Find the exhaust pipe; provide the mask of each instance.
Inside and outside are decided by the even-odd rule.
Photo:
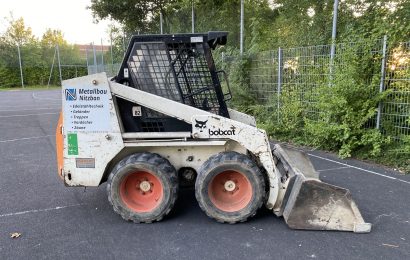
[[[279,215],[283,215],[286,222],[290,228],[297,229],[320,230],[352,231],[356,233],[367,233],[371,231],[371,224],[365,222],[356,204],[353,200],[350,191],[346,189],[320,181],[319,176],[308,157],[302,152],[280,146],[276,144],[273,149],[273,154],[275,158],[277,167],[287,187],[286,191],[281,203]]]

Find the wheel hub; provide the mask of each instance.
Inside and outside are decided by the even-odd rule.
[[[224,183],[224,187],[226,191],[231,192],[235,190],[236,189],[236,185],[234,181],[230,180],[229,180]]]
[[[227,212],[232,212],[239,211],[243,209],[251,202],[252,198],[252,186],[250,182],[246,176],[238,171],[228,170],[219,173],[212,178],[208,185],[208,195],[210,200],[217,209]]]
[[[140,189],[144,192],[148,192],[151,188],[151,184],[147,181],[142,181],[139,186]]]
[[[163,186],[159,178],[150,172],[141,170],[129,173],[121,182],[119,189],[120,194],[122,202],[131,210],[135,212],[150,212],[156,208],[161,202],[164,195]]]

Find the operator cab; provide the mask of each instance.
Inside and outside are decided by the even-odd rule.
[[[207,32],[209,33],[150,35],[136,35],[132,37],[123,62],[117,76],[113,80],[119,83],[194,107],[225,117],[229,118],[226,102],[232,95],[223,93],[218,73],[224,72],[216,70],[211,51],[219,45],[226,45],[228,32]],[[162,132],[191,131],[191,125],[179,120],[119,98],[116,98],[119,105],[121,119],[125,132]]]

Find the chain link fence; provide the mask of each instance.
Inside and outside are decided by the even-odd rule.
[[[384,90],[389,91],[386,99],[380,106],[381,123],[383,127],[383,130],[399,138],[406,136],[410,136],[410,42],[404,42],[395,46],[391,46],[388,52],[388,56],[386,60],[384,86]]]
[[[84,52],[88,74],[93,74],[97,73],[104,72],[110,77],[115,76],[119,70],[122,60],[124,54],[126,49],[125,44],[129,41],[128,37],[123,36],[120,40],[123,44],[120,46],[115,47],[112,45],[104,45],[96,46],[94,45],[82,46],[82,51]]]
[[[367,91],[363,95],[373,96],[380,92],[386,92],[385,100],[380,103],[375,116],[368,121],[365,126],[369,128],[379,128],[382,132],[391,136],[400,141],[406,136],[410,136],[410,42],[400,43],[394,46],[388,46],[387,39],[377,41],[336,44],[336,50],[335,57],[331,57],[331,45],[324,45],[272,50],[250,55],[249,60],[250,64],[249,73],[249,89],[256,99],[258,104],[271,107],[273,106],[276,111],[280,111],[281,106],[291,103],[296,104],[303,109],[305,117],[311,120],[320,120],[320,112],[315,105],[317,101],[318,89],[323,85],[331,87],[336,73],[343,77],[343,70],[351,64],[350,55],[345,55],[350,49],[355,49],[355,55],[363,55],[363,72],[362,76],[367,86]],[[224,57],[224,67],[229,71],[231,64],[239,57]],[[279,121],[281,115],[277,113]]]
[[[410,42],[400,43],[393,46],[388,46],[388,42],[386,38],[371,42],[367,41],[359,42],[341,43],[335,45],[335,56],[331,57],[331,51],[332,45],[322,45],[271,50],[250,55],[249,80],[249,88],[259,103],[268,106],[273,106],[278,111],[287,102],[297,103],[304,111],[304,115],[311,120],[320,120],[320,112],[316,106],[318,90],[323,85],[332,87],[333,77],[340,73],[343,79],[343,72],[351,63],[351,56],[346,55],[350,50],[355,49],[354,55],[363,56],[362,68],[364,72],[362,77],[367,87],[365,95],[371,97],[380,92],[386,92],[388,96],[380,103],[375,115],[364,125],[369,128],[377,128],[399,141],[405,136],[410,136]],[[121,51],[110,61],[118,63],[109,63],[109,52],[106,53],[106,64],[101,62],[103,53],[94,52],[89,47],[88,52],[88,74],[100,72],[105,72],[110,76],[116,75],[121,64]],[[239,57],[225,57],[223,58],[224,66],[229,72],[230,64]],[[278,117],[282,116],[277,112]]]
[[[101,72],[106,72],[109,77],[116,75],[123,57],[123,47],[117,48],[121,50],[113,51],[111,45],[84,45],[42,46],[39,44],[26,44],[22,46],[0,43],[0,88],[26,87],[29,86],[60,86],[62,80],[68,79]]]
[[[319,87],[327,84],[331,87],[333,77],[350,64],[349,56],[343,55],[353,47],[358,50],[358,54],[368,54],[364,77],[367,82],[368,90],[363,95],[374,95],[380,92],[386,92],[386,97],[378,106],[376,115],[365,126],[371,128],[379,128],[385,133],[394,137],[399,141],[406,136],[410,136],[410,42],[402,42],[391,47],[386,39],[378,41],[335,44],[336,52],[334,58],[330,54],[332,45],[323,45],[271,50],[254,54],[249,57],[249,89],[260,104],[272,107],[278,110],[287,102],[297,103],[304,111],[304,115],[311,120],[319,120],[320,112],[315,105],[317,101],[317,91]],[[62,80],[105,71],[109,77],[116,75],[121,64],[129,37],[123,37],[123,46],[113,50],[113,46],[91,45],[42,47],[30,45],[26,46],[1,46],[0,51],[0,87],[8,87],[38,85],[60,85]],[[238,57],[225,57],[222,58],[224,68],[229,72],[230,66]]]
[[[28,44],[20,46],[7,44],[3,44],[0,48],[0,87],[3,88],[33,86],[40,85],[57,86],[61,84],[61,80],[81,76],[87,74],[87,67],[84,59],[76,47],[68,45],[64,46],[41,46],[38,44]]]

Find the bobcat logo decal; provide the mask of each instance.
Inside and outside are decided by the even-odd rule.
[[[195,123],[195,127],[199,129],[201,133],[202,132],[204,132],[202,131],[206,128],[206,124],[208,120],[204,121],[199,121],[195,119],[196,125]]]

